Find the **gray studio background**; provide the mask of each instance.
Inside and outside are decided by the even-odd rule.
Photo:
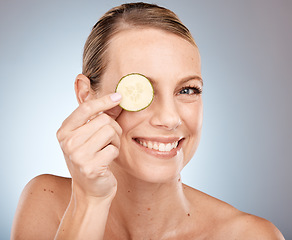
[[[292,239],[292,161],[292,132],[291,128],[292,116],[292,83],[291,79],[292,57],[292,1],[279,0],[217,1],[158,0],[152,1],[175,11],[192,32],[201,52],[204,83],[204,123],[201,143],[195,157],[183,172],[184,182],[209,194],[225,201],[242,210],[265,218],[273,222],[283,233],[287,239]],[[62,122],[77,106],[73,85],[75,76],[81,72],[81,62],[83,45],[92,27],[100,16],[111,7],[125,1],[74,1],[0,0],[0,108],[1,112],[0,125],[1,140],[0,144],[1,164],[0,182],[1,202],[0,239],[9,239],[11,226],[20,193],[27,182],[36,175],[46,173],[69,176],[55,134]]]

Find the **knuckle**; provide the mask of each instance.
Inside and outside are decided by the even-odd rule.
[[[74,150],[76,148],[78,140],[78,136],[74,135],[70,136],[67,140],[67,146],[70,150]]]
[[[84,162],[80,160],[83,159],[83,155],[82,151],[73,151],[69,153],[69,158],[71,162],[72,162],[76,165],[80,167],[82,167],[83,163]]]
[[[56,136],[59,142],[63,139],[63,132],[62,128],[59,128],[56,133]]]
[[[116,133],[115,128],[114,130],[113,126],[109,125],[106,125],[105,128],[105,130],[110,137],[111,135],[111,137],[115,135]]]
[[[107,150],[109,154],[110,155],[114,157],[115,159],[119,154],[119,149],[115,146],[111,144],[107,146]]]
[[[95,173],[94,169],[90,166],[86,165],[87,166],[84,166],[81,168],[80,169],[82,173],[86,178],[91,179],[95,177]]]
[[[100,115],[101,120],[105,125],[106,123],[106,125],[111,123],[112,121],[111,117],[104,113]]]
[[[89,101],[81,103],[80,108],[81,114],[85,114],[91,111],[92,108],[90,102]]]
[[[108,103],[106,98],[100,98],[99,105],[101,107],[107,106],[108,104],[106,103]]]
[[[61,146],[64,152],[68,154],[71,154],[73,151],[72,144],[72,140],[71,138],[67,138],[63,140]]]
[[[123,132],[122,128],[120,126],[119,124],[117,128],[119,136],[121,136]]]

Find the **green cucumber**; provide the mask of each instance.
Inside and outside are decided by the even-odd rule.
[[[153,87],[150,81],[144,75],[137,73],[131,73],[121,78],[116,88],[116,92],[121,94],[122,96],[122,100],[120,104],[120,106],[124,109],[128,111],[140,111],[146,108],[150,105],[152,101],[154,96],[154,92]]]

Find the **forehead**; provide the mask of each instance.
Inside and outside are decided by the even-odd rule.
[[[108,62],[104,77],[107,81],[102,81],[105,88],[110,89],[110,84],[115,85],[121,77],[127,74],[135,72],[148,76],[155,80],[164,79],[181,79],[190,75],[196,75],[201,76],[201,65],[199,52],[196,46],[195,46],[183,38],[171,33],[166,32],[162,30],[148,28],[146,29],[135,29],[125,30],[115,35],[110,42],[107,54]]]

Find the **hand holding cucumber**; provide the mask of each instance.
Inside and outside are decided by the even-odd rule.
[[[87,196],[92,197],[103,197],[111,195],[114,196],[116,191],[116,179],[107,166],[119,155],[120,139],[122,130],[115,119],[121,110],[117,109],[118,103],[124,109],[128,111],[139,111],[145,108],[151,104],[153,97],[153,89],[151,84],[147,78],[140,74],[134,73],[125,76],[121,78],[116,89],[116,93],[82,103],[63,123],[61,127],[58,131],[57,136],[64,154],[67,164],[73,180],[73,190],[81,192]]]
[[[107,197],[111,198],[115,195],[116,189],[116,179],[108,168],[108,165],[119,155],[120,137],[122,133],[122,129],[114,119],[103,112],[115,108],[120,102],[120,95],[116,93],[115,94],[107,95],[100,98],[83,102],[63,123],[61,127],[58,131],[57,136],[64,154],[65,159],[73,180],[73,194],[82,195],[86,198],[100,198]]]

